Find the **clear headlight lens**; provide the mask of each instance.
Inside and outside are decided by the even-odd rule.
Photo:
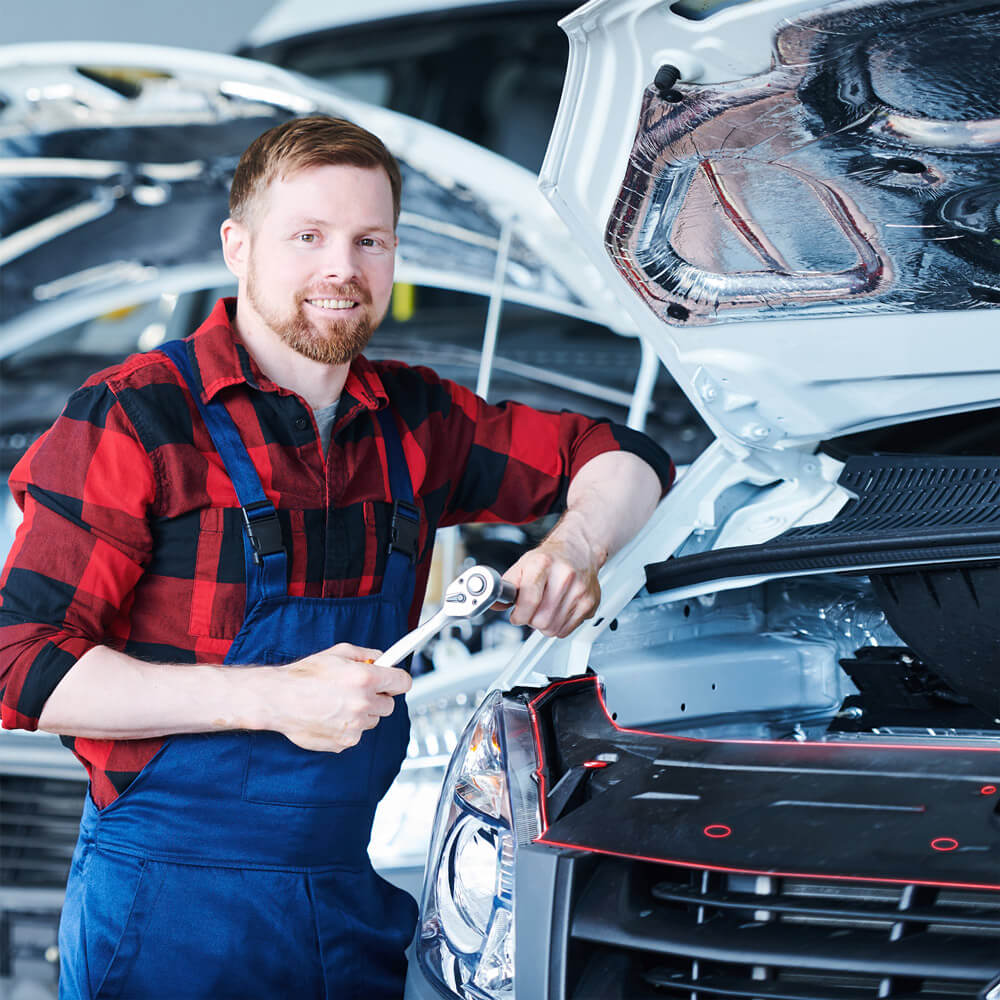
[[[445,846],[443,862],[438,868],[436,888],[442,926],[449,940],[466,953],[473,953],[481,944],[488,930],[496,893],[497,847],[499,831],[480,825],[474,817],[464,817],[452,828]]]
[[[514,860],[516,832],[512,817],[508,748],[506,744],[502,697],[496,692],[486,699],[467,727],[452,758],[442,790],[424,885],[421,929],[416,951],[426,973],[460,997],[481,1000],[514,1000]],[[525,748],[518,746],[518,759],[524,758]],[[530,819],[524,830],[532,828]]]

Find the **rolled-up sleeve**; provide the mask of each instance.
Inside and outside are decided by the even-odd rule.
[[[126,608],[151,553],[151,536],[147,514],[156,494],[153,464],[109,386],[98,382],[76,391],[55,424],[36,442],[11,473],[9,486],[24,514],[0,580],[0,713],[4,728],[35,729],[46,699],[77,660],[93,646],[109,642],[114,622]]]
[[[646,435],[608,420],[595,420],[576,413],[543,411],[513,402],[492,405],[461,386],[447,382],[453,403],[449,416],[452,461],[458,460],[461,471],[454,479],[445,522],[471,520],[522,523],[564,508],[569,482],[588,461],[605,452],[622,451],[633,453],[648,463],[659,476],[664,494],[671,486],[675,470],[669,455]]]

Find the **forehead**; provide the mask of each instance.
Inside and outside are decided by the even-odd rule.
[[[286,220],[305,215],[315,219],[386,226],[391,229],[393,224],[393,201],[390,180],[382,167],[362,167],[346,164],[325,164],[302,168],[276,177],[259,194],[257,208],[261,219]]]

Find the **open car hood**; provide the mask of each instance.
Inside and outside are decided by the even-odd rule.
[[[185,50],[118,44],[44,44],[0,48],[0,359],[47,333],[159,295],[231,284],[219,247],[218,227],[227,214],[228,187],[240,153],[257,134],[295,115],[322,112],[349,118],[379,134],[400,161],[404,179],[397,280],[488,295],[501,291],[505,299],[599,322],[625,333],[635,329],[538,191],[533,175],[504,159],[430,125],[341,96],[308,79],[250,60]]]
[[[765,0],[727,5],[655,0],[593,0],[561,22],[571,44],[562,101],[541,177],[541,187],[714,432],[734,450],[791,448],[855,430],[994,404],[1000,399],[996,334],[1000,324],[1000,79],[995,72],[1000,24],[997,6],[971,0],[853,0],[824,5],[793,0]]]

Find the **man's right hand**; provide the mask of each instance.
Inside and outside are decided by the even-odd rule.
[[[395,667],[376,666],[373,662],[381,652],[341,643],[281,667],[273,668],[273,689],[271,703],[275,716],[266,727],[283,734],[292,742],[307,750],[339,752],[357,744],[366,730],[373,729],[381,719],[390,715],[395,707],[394,696],[406,693],[412,685],[412,677],[405,671]]]

